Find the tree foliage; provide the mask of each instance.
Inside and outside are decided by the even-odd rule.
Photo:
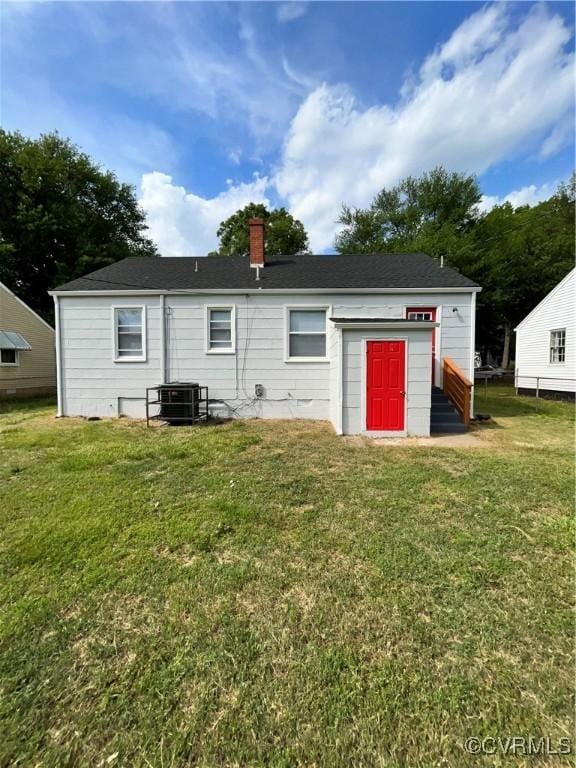
[[[33,140],[16,133],[0,130],[0,281],[4,282],[35,310],[49,319],[52,313],[52,301],[46,293],[50,288],[128,256],[156,255],[155,245],[145,235],[145,217],[136,200],[133,188],[118,181],[114,174],[103,170],[69,141],[54,133]]]
[[[515,209],[507,202],[482,215],[477,207],[482,197],[475,177],[452,173],[438,168],[416,179],[409,177],[390,190],[382,190],[367,209],[353,209],[343,206],[339,221],[344,227],[335,240],[339,253],[392,252],[423,251],[437,258],[444,257],[444,261],[481,285],[483,289],[478,298],[478,317],[477,340],[484,353],[490,351],[507,365],[513,328],[562,278],[574,264],[574,231],[575,177],[561,186],[550,199],[532,207],[525,206]]]
[[[284,208],[275,209],[270,211],[262,204],[250,203],[222,222],[217,231],[219,246],[217,251],[210,255],[230,256],[249,255],[249,220],[253,218],[262,218],[265,223],[265,245],[266,253],[270,255],[291,255],[309,252],[308,236],[301,221],[293,218]]]
[[[460,237],[477,218],[477,206],[481,199],[481,194],[476,177],[458,173],[450,173],[439,167],[417,178],[408,177],[392,188],[382,190],[367,209],[352,209],[344,205],[338,222],[344,227],[336,239],[336,249],[341,253],[359,253],[387,251],[424,250],[435,257],[444,252],[446,244]]]
[[[471,233],[450,256],[449,263],[480,284],[483,289],[478,298],[479,326],[479,339],[482,347],[498,352],[504,367],[509,361],[509,347],[512,341],[512,330],[574,266],[574,227],[575,181],[573,176],[569,183],[561,185],[551,198],[533,207],[523,206],[515,209],[508,203],[495,207],[479,220]]]

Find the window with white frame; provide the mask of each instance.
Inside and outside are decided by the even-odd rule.
[[[288,309],[288,359],[311,358],[326,358],[326,309]]]
[[[235,346],[235,312],[233,306],[214,306],[212,307],[207,307],[207,352],[228,353],[234,352]]]
[[[433,321],[434,319],[432,310],[409,310],[407,314],[407,319],[411,320],[422,321]]]
[[[15,366],[19,365],[18,351],[14,349],[0,349],[0,365]]]
[[[115,307],[114,312],[115,336],[115,360],[120,361],[141,361],[145,359],[145,316],[144,307]]]
[[[565,363],[566,332],[565,329],[558,329],[550,332],[550,363]]]

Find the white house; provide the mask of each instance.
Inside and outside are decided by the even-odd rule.
[[[576,390],[576,269],[572,269],[564,278],[530,313],[516,328],[516,348],[515,377],[517,390],[523,394],[538,394],[544,396],[573,398]]]
[[[54,289],[58,372],[58,409],[61,416],[143,417],[146,388],[167,382],[196,382],[209,388],[210,410],[214,415],[274,418],[305,418],[330,420],[339,434],[428,435],[431,423],[432,387],[443,383],[443,360],[450,357],[455,374],[469,387],[473,374],[476,283],[421,253],[408,254],[265,257],[263,222],[254,219],[250,225],[250,256],[223,258],[130,258]],[[452,419],[449,405],[435,421],[441,426]],[[433,399],[442,400],[439,389]]]

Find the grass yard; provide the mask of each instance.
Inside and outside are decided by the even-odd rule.
[[[4,406],[0,418],[0,676],[0,766],[204,766],[391,766],[566,765],[567,757],[469,756],[462,747],[467,736],[548,736],[554,740],[572,734],[573,644],[572,515],[573,483],[573,406],[514,397],[512,391],[493,386],[479,398],[477,409],[492,413],[496,422],[479,431],[486,448],[452,449],[374,445],[335,437],[326,424],[307,422],[239,422],[193,428],[146,429],[140,422],[55,420],[50,402]]]

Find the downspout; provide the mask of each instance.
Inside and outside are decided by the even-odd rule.
[[[57,417],[64,417],[63,396],[63,384],[62,371],[61,348],[61,334],[60,311],[60,307],[59,296],[53,296],[55,308],[55,343],[56,365],[57,395]]]
[[[472,418],[474,414],[474,393],[475,395],[474,378],[475,339],[476,319],[476,292],[472,292],[470,312],[471,320],[470,356],[470,371],[469,369],[470,380],[473,384],[470,395],[470,417]]]
[[[165,294],[161,294],[159,298],[160,324],[160,352],[161,364],[160,369],[161,384],[167,383],[167,356],[166,331]]]
[[[338,355],[338,366],[337,370],[338,382],[338,408],[337,431],[338,436],[343,434],[343,410],[344,406],[343,389],[344,362],[343,359],[343,329],[338,327],[337,332],[338,336],[337,337],[338,341],[337,345]]]

